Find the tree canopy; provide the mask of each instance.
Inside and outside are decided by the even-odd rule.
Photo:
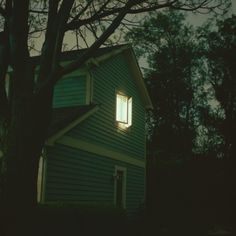
[[[218,105],[216,107],[213,111],[208,113],[207,119],[205,121],[209,127],[214,127],[216,133],[222,138],[217,150],[219,155],[225,158],[233,158],[235,151],[234,135],[235,125],[235,117],[236,113],[235,106],[235,102],[236,98],[235,93],[235,77],[236,75],[234,58],[236,41],[235,40],[235,29],[236,18],[234,14],[232,16],[224,20],[217,20],[216,29],[209,29],[208,32],[202,31],[201,37],[205,56],[204,57],[206,64],[203,71],[209,84],[209,91],[215,99]]]
[[[177,158],[184,159],[191,156],[195,137],[195,131],[196,109],[195,98],[196,89],[198,89],[196,75],[197,66],[199,62],[196,36],[192,27],[186,23],[184,14],[172,11],[166,11],[147,17],[143,22],[140,28],[131,31],[126,35],[132,41],[133,39],[138,55],[147,55],[149,68],[146,71],[145,79],[154,105],[154,109],[151,117],[154,121],[154,126],[151,126],[151,130],[154,131],[152,138],[152,142],[155,149],[162,153],[159,156],[165,155],[164,159]],[[143,29],[145,33],[142,35]]]

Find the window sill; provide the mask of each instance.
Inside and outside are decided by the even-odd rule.
[[[118,122],[116,122],[116,126],[118,131],[121,132],[125,133],[129,133],[131,130],[132,125],[128,126],[125,124]]]

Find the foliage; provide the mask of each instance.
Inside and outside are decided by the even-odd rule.
[[[126,36],[135,42],[138,56],[147,56],[149,68],[145,70],[147,84],[154,106],[154,113],[150,116],[152,120],[151,127],[154,132],[149,144],[150,151],[147,164],[147,195],[149,203],[149,210],[158,221],[170,227],[180,227],[182,222],[188,221],[188,225],[198,228],[197,221],[206,231],[209,226],[217,223],[232,224],[232,208],[235,195],[234,187],[235,171],[235,161],[227,161],[227,156],[230,152],[226,152],[226,147],[231,150],[231,159],[235,156],[235,141],[235,61],[233,57],[235,53],[235,16],[218,22],[218,29],[211,27],[213,24],[196,30],[185,24],[183,14],[170,11],[152,15],[144,20],[141,25],[146,30],[144,35],[141,29],[134,29]]]
[[[236,50],[236,16],[232,14],[232,17],[222,20],[217,20],[217,29],[210,29],[207,33],[204,28],[201,32],[201,43],[203,44],[206,66],[204,67],[206,78],[209,85],[209,92],[215,100],[215,108],[207,113],[204,119],[204,122],[210,131],[214,129],[215,135],[221,137],[221,141],[218,145],[217,153],[221,157],[231,158],[235,149],[235,138],[236,100],[236,89],[235,78],[236,74],[234,58]]]
[[[168,11],[149,16],[142,22],[141,29],[134,29],[127,34],[127,37],[133,40],[137,50],[137,55],[147,55],[149,69],[146,70],[146,81],[154,106],[152,119],[154,119],[155,123],[154,133],[152,137],[152,142],[156,149],[163,153],[159,154],[165,158],[186,158],[190,156],[192,152],[193,142],[195,134],[194,120],[196,119],[196,107],[194,99],[196,87],[195,81],[196,69],[198,63],[196,38],[194,34],[193,28],[185,23],[185,15],[178,12]],[[143,29],[145,33],[142,35]]]

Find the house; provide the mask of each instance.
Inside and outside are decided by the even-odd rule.
[[[54,89],[53,106],[53,115],[48,138],[40,161],[38,183],[38,201],[49,202],[57,201],[105,204],[109,203],[126,209],[129,214],[134,214],[145,199],[146,152],[145,129],[145,111],[152,108],[152,104],[144,84],[143,79],[132,49],[129,45],[124,45],[106,48],[102,48],[80,68],[59,80]],[[72,51],[61,54],[63,63],[74,60],[81,51]]]

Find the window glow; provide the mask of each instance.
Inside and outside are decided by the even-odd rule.
[[[128,126],[131,126],[132,124],[132,98],[133,97],[129,98],[128,103]]]
[[[118,94],[116,96],[116,121],[120,122],[118,124],[120,128],[127,128],[132,125],[132,100],[131,96],[130,98],[124,95]]]

